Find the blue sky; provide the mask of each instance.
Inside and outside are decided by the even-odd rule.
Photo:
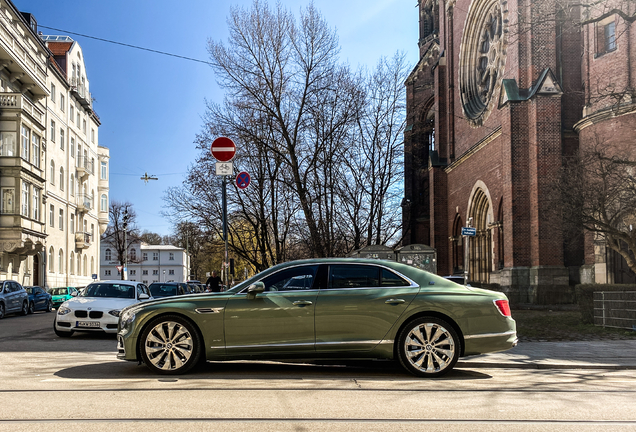
[[[102,123],[99,132],[99,144],[110,149],[110,199],[134,203],[139,228],[164,235],[172,233],[172,224],[160,215],[164,204],[162,197],[167,188],[180,185],[197,156],[194,140],[201,127],[206,100],[221,102],[223,97],[210,67],[205,64],[112,44],[40,27],[43,34],[68,35],[82,45],[91,94],[95,99],[94,108]],[[207,61],[207,39],[226,41],[227,37],[226,19],[231,6],[249,7],[253,0],[197,0],[177,2],[161,0],[12,0],[19,10],[33,14],[40,25]],[[337,29],[342,50],[341,59],[354,67],[361,66],[373,68],[381,56],[392,56],[397,50],[407,52],[407,60],[413,65],[417,62],[418,15],[415,0],[313,0],[330,25]],[[280,0],[297,15],[300,8],[310,3],[304,1]],[[160,179],[146,183],[139,178],[147,173]]]

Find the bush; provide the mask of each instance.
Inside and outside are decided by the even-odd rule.
[[[593,300],[594,292],[609,291],[636,291],[636,285],[632,284],[581,284],[575,286],[576,300],[580,308],[581,318],[582,322],[586,324],[594,324],[594,304]]]

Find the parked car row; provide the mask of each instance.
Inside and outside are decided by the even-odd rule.
[[[52,297],[44,288],[37,286],[31,286],[23,287],[20,283],[10,280],[0,282],[0,320],[7,314],[17,313],[24,315],[38,311],[43,311],[50,312],[53,306]]]

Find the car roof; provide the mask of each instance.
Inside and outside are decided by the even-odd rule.
[[[123,285],[127,285],[136,286],[136,285],[141,282],[136,281],[120,280],[102,280],[98,281],[95,281],[90,283],[89,285],[93,284],[102,283],[106,283]]]

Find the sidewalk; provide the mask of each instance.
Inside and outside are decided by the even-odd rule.
[[[610,341],[584,341],[562,342],[520,342],[518,346],[504,352],[460,358],[457,364],[456,368],[516,368],[539,369],[636,369],[636,340],[612,340]]]

